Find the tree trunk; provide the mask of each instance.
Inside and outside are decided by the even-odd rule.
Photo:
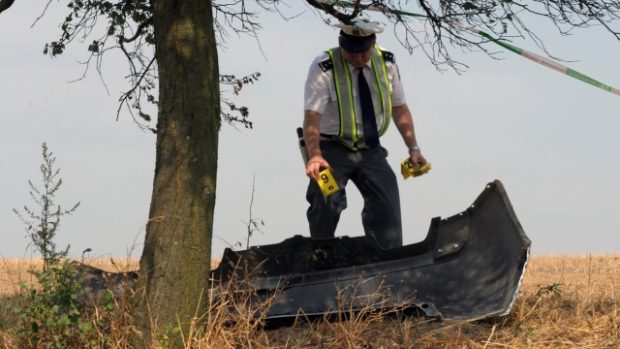
[[[147,346],[151,343],[154,335],[171,335],[179,330],[186,336],[191,322],[204,314],[207,307],[206,300],[210,268],[212,226],[215,201],[218,146],[218,135],[220,124],[219,76],[216,43],[214,33],[211,0],[152,0],[156,46],[156,56],[159,72],[159,95],[155,175],[149,216],[137,290],[136,317],[137,325]],[[178,344],[179,337],[173,340]]]

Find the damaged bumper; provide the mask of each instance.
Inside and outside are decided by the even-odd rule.
[[[428,236],[421,242],[389,250],[382,250],[371,240],[364,237],[344,237],[331,240],[317,240],[296,236],[277,244],[253,247],[243,251],[225,250],[220,266],[212,272],[212,278],[221,284],[249,277],[253,286],[255,301],[270,299],[272,304],[266,315],[266,319],[291,318],[301,313],[310,316],[374,308],[418,308],[428,316],[446,320],[471,320],[504,315],[510,311],[518,292],[527,263],[531,243],[520,225],[501,182],[497,180],[488,184],[472,205],[462,212],[444,219],[438,217],[431,220]]]

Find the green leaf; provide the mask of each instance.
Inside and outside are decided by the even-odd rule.
[[[78,327],[81,333],[91,333],[93,328],[91,323],[89,322],[84,322],[80,321]]]
[[[468,1],[464,3],[462,7],[463,7],[463,9],[467,11],[472,10],[477,10],[478,8],[479,7],[472,2]]]
[[[98,53],[100,52],[99,43],[97,40],[95,40],[89,45],[88,50],[89,51],[94,53]]]

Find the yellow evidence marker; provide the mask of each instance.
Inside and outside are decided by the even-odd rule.
[[[410,158],[406,158],[401,164],[401,173],[404,179],[411,177],[417,177],[425,174],[431,170],[431,164],[427,163],[420,166],[416,166],[411,162]]]
[[[319,172],[319,176],[316,181],[320,188],[324,196],[327,197],[339,190],[339,187],[332,174],[329,169],[325,169]]]

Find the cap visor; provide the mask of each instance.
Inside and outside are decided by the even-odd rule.
[[[342,40],[340,44],[341,47],[345,50],[352,53],[359,53],[367,51],[372,45],[372,41],[357,43],[353,43],[347,40]]]
[[[367,51],[373,44],[375,39],[375,35],[373,34],[369,36],[362,37],[350,35],[345,33],[341,30],[339,41],[340,47],[349,52],[354,53],[359,53]]]

